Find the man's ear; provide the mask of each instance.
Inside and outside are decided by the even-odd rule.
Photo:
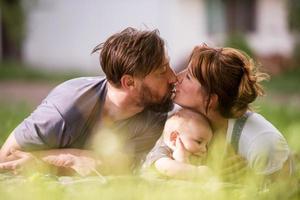
[[[130,89],[135,86],[133,85],[135,84],[133,76],[125,74],[125,75],[122,76],[120,82],[122,88],[126,89]]]
[[[171,132],[169,137],[171,137],[169,139],[172,145],[175,146],[176,146],[176,140],[179,135],[179,133],[177,131],[173,131]]]

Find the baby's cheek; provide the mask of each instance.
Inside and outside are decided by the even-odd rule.
[[[197,145],[190,144],[190,146],[189,144],[186,148],[190,153],[195,154],[196,154],[200,152],[200,148],[198,147],[197,146]]]

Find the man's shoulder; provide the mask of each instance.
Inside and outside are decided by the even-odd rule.
[[[94,77],[80,77],[68,80],[58,85],[55,89],[65,88],[80,87],[78,88],[90,87],[94,85],[103,84],[106,80],[107,79],[103,76],[98,76]]]
[[[105,85],[106,81],[105,77],[78,77],[80,78],[76,78],[68,80],[58,85],[49,93],[48,98],[50,98],[53,96],[58,96],[56,95],[62,96],[66,96],[70,97],[76,95],[74,96],[80,95],[91,89],[100,89]]]
[[[45,100],[55,106],[58,111],[65,117],[67,118],[71,117],[75,115],[74,113],[78,113],[78,115],[88,115],[93,109],[97,102],[102,99],[105,95],[106,84],[106,79],[103,77],[81,77],[79,78],[71,79],[59,85],[51,91]]]

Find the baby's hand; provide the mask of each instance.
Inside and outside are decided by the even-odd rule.
[[[173,152],[173,156],[174,160],[179,161],[177,162],[189,163],[189,158],[190,154],[185,148],[179,136],[176,139],[176,146],[174,151]]]

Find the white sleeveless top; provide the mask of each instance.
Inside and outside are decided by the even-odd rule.
[[[241,133],[238,145],[238,154],[245,158],[248,162],[250,168],[254,169],[258,174],[268,175],[273,173],[281,169],[283,165],[287,160],[290,154],[290,151],[287,142],[281,133],[268,121],[264,117],[257,113],[252,113],[248,118],[245,123]],[[228,143],[231,143],[233,129],[236,119],[229,119],[226,139]]]

